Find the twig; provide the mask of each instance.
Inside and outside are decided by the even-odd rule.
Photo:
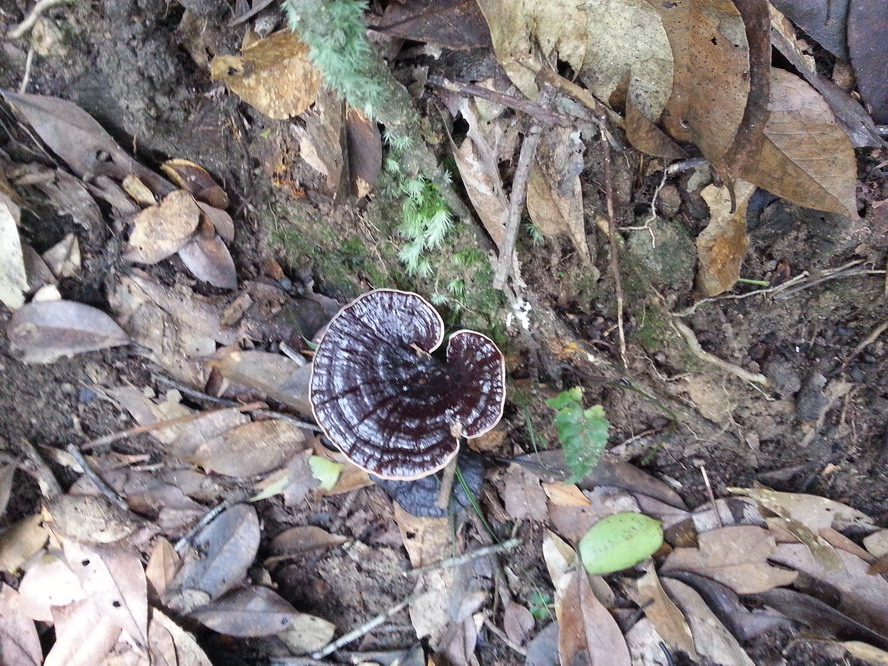
[[[174,547],[175,551],[180,554],[188,547],[194,536],[223,512],[230,507],[242,501],[242,498],[234,497],[229,497],[221,502],[210,510],[178,540]]]
[[[881,334],[888,330],[888,319],[872,331],[859,343],[848,357],[843,361],[843,366],[846,366],[869,345],[876,341]]]
[[[223,411],[233,407],[223,407],[218,409],[202,411],[176,418],[133,427],[126,430],[101,437],[90,441],[81,446],[80,450],[90,450],[123,439],[171,426],[184,424],[198,419],[213,413]],[[236,407],[241,412],[253,411],[265,407],[265,403],[259,402],[247,403]]]
[[[600,140],[603,164],[607,219],[607,231],[610,253],[610,268],[614,282],[617,310],[617,322],[619,346],[621,359],[624,368],[628,368],[628,364],[623,312],[624,308],[623,294],[616,235],[616,227],[613,202],[612,163],[610,144],[604,131],[602,131]],[[606,127],[606,117],[603,112],[600,117],[602,124]]]
[[[721,529],[725,526],[720,514],[719,510],[709,478],[706,469],[704,465],[700,465],[699,468],[701,472],[706,490],[714,511],[718,525]]]
[[[524,207],[530,171],[536,151],[540,141],[541,123],[533,120],[522,144],[512,184],[510,199],[509,215],[493,281],[493,287],[500,290],[504,288],[511,269],[517,236]],[[551,96],[551,88],[545,87],[540,91],[539,103],[545,107]]]
[[[447,512],[450,505],[451,496],[453,492],[454,481],[459,455],[455,455],[445,467],[443,473],[438,496],[436,502],[437,508]]]
[[[740,300],[754,296],[776,293],[783,291],[803,281],[809,277],[808,272],[803,272],[784,283],[771,287],[752,291],[741,294],[729,294],[716,297],[710,297],[699,300],[689,307],[682,311],[673,313],[673,316],[680,317],[687,317],[694,313],[698,307],[707,303],[725,300]]]
[[[430,571],[456,567],[477,558],[502,552],[506,552],[519,546],[523,541],[519,538],[512,538],[502,543],[484,547],[456,556],[451,557],[429,565],[404,571],[404,575],[414,577],[421,575]]]
[[[595,114],[588,119],[598,125],[600,129],[608,134],[609,140],[617,141],[606,129],[606,123],[602,123],[602,116],[610,118],[617,126],[624,127],[624,120],[619,115],[597,99],[586,89],[561,76],[553,70],[544,67],[537,75],[538,80],[560,90],[573,99],[585,106]]]
[[[525,658],[527,655],[527,651],[519,645],[515,643],[500,629],[485,615],[483,624],[507,646]]]
[[[235,407],[241,404],[236,401],[215,396],[209,394],[192,388],[182,383],[162,375],[157,375],[156,380],[160,383],[173,388],[188,396],[215,404],[231,407]]]
[[[290,423],[298,427],[316,432],[323,432],[322,428],[316,424],[301,420],[285,413],[262,409],[254,412],[256,416],[280,420]]]
[[[21,37],[32,28],[42,13],[55,6],[67,3],[75,2],[77,0],[39,0],[34,6],[22,22],[8,32],[6,36],[10,39],[17,39]]]
[[[109,485],[104,480],[85,457],[77,446],[70,442],[65,449],[71,454],[82,469],[84,474],[102,494],[110,501],[119,508],[125,511],[129,511],[129,507],[124,499]]]
[[[543,124],[565,127],[574,127],[575,121],[565,115],[544,107],[538,103],[522,98],[507,94],[474,84],[453,81],[440,76],[431,76],[428,80],[428,85],[452,92],[479,97],[520,111],[534,118]]]
[[[19,440],[19,446],[23,451],[33,469],[22,468],[33,476],[37,481],[43,495],[47,499],[51,499],[62,494],[62,489],[50,468],[39,454],[33,445],[27,440],[23,438]]]
[[[726,361],[704,350],[700,344],[693,330],[677,317],[673,315],[672,323],[675,328],[684,338],[694,356],[714,365],[731,374],[751,383],[758,384],[769,388],[771,384],[770,379],[759,373],[752,373],[739,366]]]
[[[347,644],[365,635],[402,610],[416,599],[419,595],[412,595],[406,599],[373,618],[363,625],[348,633],[321,649],[311,654],[312,659],[320,660]]]
[[[34,50],[32,45],[28,50],[21,82],[18,89],[18,94],[25,94],[30,80],[31,70],[33,62]]]

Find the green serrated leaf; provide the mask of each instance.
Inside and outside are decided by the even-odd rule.
[[[598,462],[607,442],[610,425],[605,416],[603,407],[599,404],[584,410],[582,405],[583,387],[574,387],[547,401],[547,405],[557,410],[555,417],[555,427],[562,445],[566,463],[571,473],[568,483],[576,483],[583,479]]]
[[[620,513],[605,518],[594,525],[580,541],[578,549],[582,561],[588,573],[594,575],[604,575],[632,567],[656,552],[663,543],[663,532],[661,522],[640,513]]]

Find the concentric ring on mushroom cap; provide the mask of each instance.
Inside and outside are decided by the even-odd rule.
[[[330,440],[356,465],[373,474],[390,479],[416,479],[442,469],[458,451],[458,435],[477,438],[495,426],[501,418],[505,399],[505,373],[503,356],[491,339],[474,331],[459,330],[449,338],[446,365],[430,355],[442,342],[444,327],[440,314],[424,299],[415,293],[384,289],[368,292],[343,308],[334,316],[315,353],[310,386],[310,398],[316,420]]]

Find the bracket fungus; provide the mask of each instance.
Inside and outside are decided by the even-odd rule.
[[[383,288],[363,295],[341,309],[331,321],[315,353],[310,386],[310,398],[315,418],[326,435],[353,463],[372,474],[389,479],[409,480],[427,476],[444,467],[457,454],[460,437],[475,438],[487,432],[501,420],[505,398],[505,372],[503,356],[492,340],[482,334],[466,330],[456,331],[448,340],[445,364],[431,355],[444,339],[444,320],[430,304],[417,294]]]

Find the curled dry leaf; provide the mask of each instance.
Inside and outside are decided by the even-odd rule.
[[[152,608],[148,632],[149,648],[151,663],[165,666],[212,666],[212,663],[198,644],[191,633],[187,632],[156,608]]]
[[[456,164],[470,200],[484,227],[498,248],[502,244],[509,212],[509,207],[503,191],[498,169],[485,157],[485,153],[476,145],[476,140],[468,136],[454,153]]]
[[[178,255],[188,269],[195,277],[221,289],[236,289],[238,284],[235,264],[227,247],[219,235],[209,238],[198,236],[192,239],[178,251]]]
[[[53,528],[64,537],[90,543],[105,544],[121,541],[132,534],[143,525],[134,515],[119,508],[102,495],[61,495],[48,502],[48,509],[53,522]]]
[[[555,598],[555,608],[559,626],[559,652],[562,664],[589,664],[593,666],[630,666],[631,661],[627,645],[620,629],[613,617],[595,596],[584,572],[574,570],[566,573],[559,582]]]
[[[162,597],[175,576],[181,563],[181,559],[170,542],[165,537],[158,537],[154,544],[145,570],[146,578],[157,597]],[[149,638],[151,630],[149,626]]]
[[[663,574],[675,570],[686,570],[711,578],[726,585],[739,594],[752,594],[792,583],[798,577],[796,572],[772,566],[767,562],[778,552],[774,537],[763,528],[749,525],[731,526],[698,534],[699,548],[677,548],[669,555],[661,568]]]
[[[93,307],[77,302],[61,300],[31,303],[17,310],[9,322],[7,332],[13,350],[21,354],[22,360],[27,363],[51,363],[63,357],[128,344],[130,340],[126,333],[107,314]]]
[[[43,517],[38,514],[23,519],[13,524],[0,534],[0,571],[14,573],[26,562],[43,548],[49,539],[49,532],[43,524]]]
[[[746,215],[748,201],[755,189],[753,185],[745,181],[736,181],[734,185],[733,197],[726,187],[720,188],[710,185],[702,190],[701,195],[709,206],[710,218],[708,225],[698,236],[696,240],[698,259],[697,285],[706,296],[715,296],[731,289],[740,277],[740,269],[748,247],[749,242],[746,230]]]
[[[819,94],[803,80],[787,71],[771,68],[770,117],[765,127],[764,138],[758,157],[747,162],[741,176],[751,182],[799,205],[857,218],[856,187],[856,161],[852,144],[844,130],[838,125],[830,108]]]
[[[655,571],[653,564],[648,564],[645,569],[645,574],[637,582],[638,597],[637,602],[653,625],[657,632],[671,649],[683,652],[696,662],[698,658],[694,643],[693,636],[681,612],[666,594]]]
[[[24,304],[24,294],[29,288],[28,277],[26,271],[23,251],[18,231],[18,222],[20,218],[20,207],[14,203],[10,197],[0,191],[0,301],[13,311],[19,308]]]
[[[201,201],[197,201],[197,204],[203,213],[207,221],[212,224],[218,234],[226,243],[230,243],[234,240],[235,232],[234,222],[230,215],[224,210],[210,205]]]
[[[336,547],[348,541],[346,537],[328,532],[320,527],[312,526],[297,526],[288,529],[275,536],[268,547],[274,555],[299,556],[313,551],[327,549]]]
[[[301,42],[296,34],[290,31],[280,31],[245,48],[240,56],[218,56],[211,62],[211,75],[214,80],[222,80],[232,91],[261,112],[273,119],[286,119],[303,113],[316,99],[321,84],[321,74],[310,61],[308,46]]]
[[[224,211],[229,205],[229,199],[226,192],[221,188],[207,170],[195,163],[185,159],[178,158],[169,160],[160,165],[161,170],[169,176],[171,180],[183,189],[191,193],[198,202]]]
[[[129,239],[128,246],[124,258],[130,261],[152,265],[176,253],[186,245],[195,233],[200,222],[201,210],[191,194],[183,190],[177,190],[164,198],[158,205],[147,208],[137,214],[133,220],[134,227]]]
[[[43,660],[41,645],[34,622],[22,612],[22,606],[19,593],[8,585],[0,583],[0,652],[3,658],[3,663],[12,666],[38,666]]]
[[[104,662],[105,658],[112,649],[121,633],[121,628],[109,615],[101,613],[97,605],[88,599],[65,606],[52,608],[56,640],[45,660],[44,666],[93,666]]]
[[[189,461],[207,470],[231,476],[250,477],[265,473],[282,466],[295,454],[309,445],[305,432],[283,420],[270,419],[245,424],[232,429],[204,442],[188,457]]]
[[[244,637],[268,636],[280,633],[293,624],[300,614],[286,601],[270,589],[258,585],[235,590],[210,604],[194,610],[189,615],[200,623],[217,632],[231,636]]]

